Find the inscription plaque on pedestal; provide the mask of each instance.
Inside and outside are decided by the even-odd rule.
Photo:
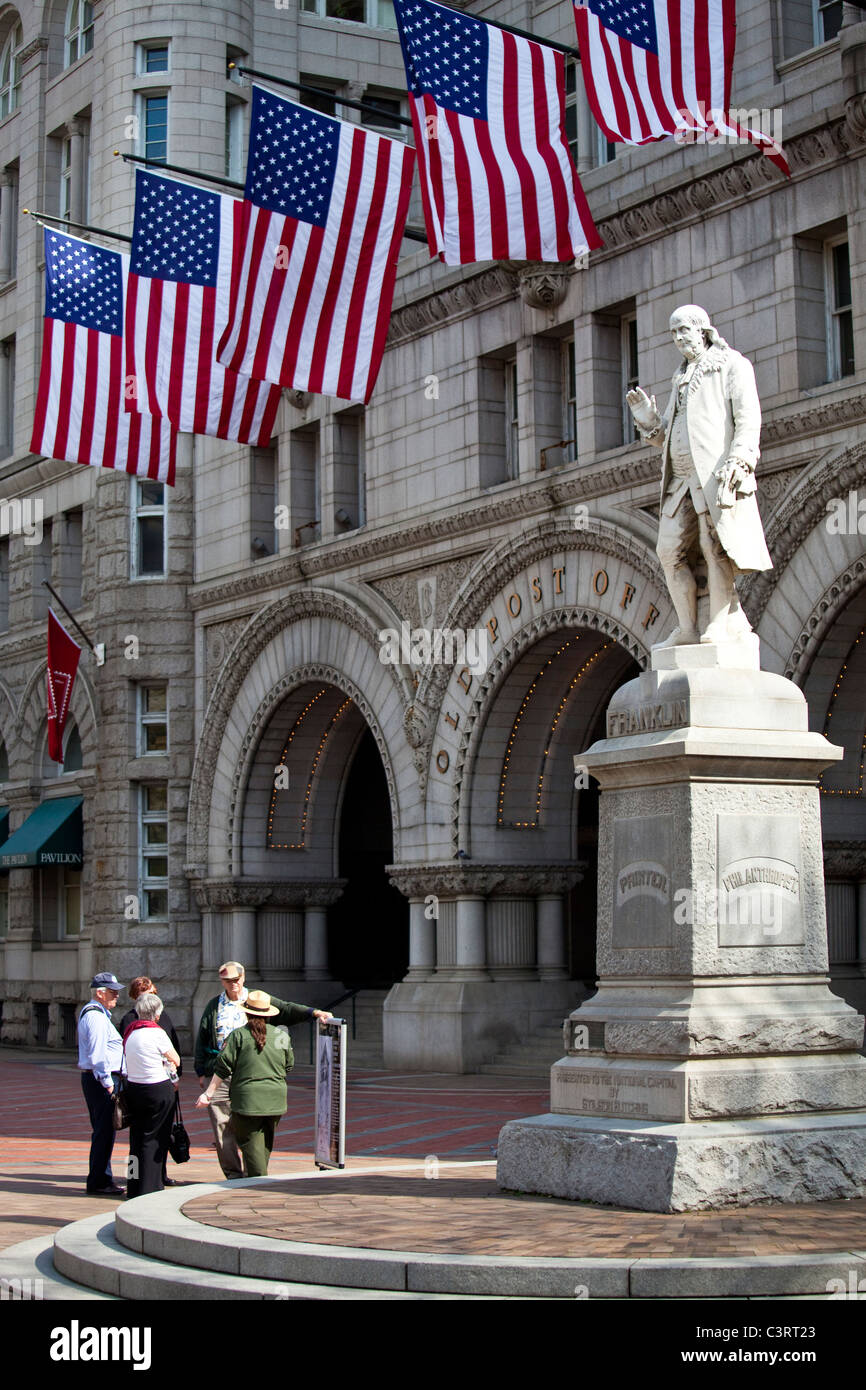
[[[664,948],[673,946],[673,921],[670,873],[673,818],[669,814],[653,817],[622,817],[614,825],[614,869],[612,927],[612,948]]]
[[[717,906],[719,946],[748,946],[801,945],[805,940],[805,924],[802,903],[800,829],[799,817],[795,815],[740,815],[720,813],[717,818],[718,858]]]
[[[680,1121],[685,1120],[686,1104],[686,1076],[671,1070],[628,1069],[609,1064],[604,1067],[568,1067],[560,1065],[552,1075],[552,1100],[557,1113]]]

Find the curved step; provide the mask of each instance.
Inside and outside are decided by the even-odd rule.
[[[686,1287],[692,1297],[729,1298],[827,1296],[831,1280],[848,1280],[852,1268],[866,1276],[866,1253],[850,1251],[808,1254],[707,1258],[585,1258],[434,1254],[415,1250],[385,1250],[295,1242],[234,1232],[192,1221],[180,1209],[193,1193],[188,1189],[139,1198],[116,1210],[117,1238],[130,1254],[166,1261],[187,1269],[187,1278],[200,1278],[190,1270],[220,1271],[223,1277],[259,1288],[271,1281],[281,1281],[285,1287],[307,1288],[307,1296],[328,1297],[328,1286],[339,1296],[416,1297],[453,1297],[575,1299],[681,1298]],[[232,1187],[267,1185],[280,1179],[265,1178],[233,1183]],[[224,1184],[195,1189],[195,1196],[224,1191]]]
[[[306,1300],[408,1300],[457,1297],[449,1294],[426,1294],[413,1291],[339,1286],[332,1283],[322,1288],[312,1284],[236,1275],[188,1264],[176,1264],[133,1251],[118,1242],[114,1230],[115,1218],[98,1214],[62,1228],[54,1237],[54,1266],[66,1279],[121,1299],[141,1301],[171,1300],[182,1296],[184,1300],[270,1300],[283,1301]]]

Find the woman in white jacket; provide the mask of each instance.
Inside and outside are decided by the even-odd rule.
[[[175,1070],[181,1061],[168,1036],[157,1023],[164,1007],[156,993],[150,992],[138,996],[135,1005],[138,1018],[123,1034],[127,1081],[126,1089],[130,1119],[130,1170],[126,1193],[129,1198],[163,1189],[163,1170],[171,1129],[177,1083]]]

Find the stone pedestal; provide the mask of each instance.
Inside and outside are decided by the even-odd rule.
[[[654,653],[653,669],[617,691],[607,712],[607,738],[575,758],[602,786],[599,840],[598,992],[570,1016],[567,1055],[551,1069],[551,1114],[506,1125],[500,1138],[498,1179],[502,1187],[660,1211],[773,1201],[803,1201],[866,1194],[866,1062],[859,1056],[864,1020],[828,989],[826,928],[817,776],[843,753],[808,728],[806,700],[793,682],[758,669],[756,640],[721,647],[680,647]]]

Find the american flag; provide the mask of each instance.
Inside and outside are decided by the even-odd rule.
[[[770,136],[730,119],[730,91],[736,32],[735,0],[574,0],[576,25],[585,86],[594,117],[609,140],[637,144],[667,138],[709,141],[735,138],[754,143],[787,175],[790,171],[780,146]]]
[[[405,63],[427,231],[432,252],[453,265],[496,259],[564,262],[602,244],[571,161],[564,126],[564,58],[560,52],[425,0],[394,0]]]
[[[271,441],[281,388],[228,370],[216,361],[215,348],[229,318],[229,292],[235,232],[242,219],[243,201],[138,169],[131,261],[126,306],[127,409],[166,417],[179,429],[263,447]]]
[[[369,400],[379,369],[389,320],[400,244],[411,190],[414,152],[403,144],[321,114],[254,87],[245,196],[244,236],[237,242],[232,273],[232,318],[218,346],[218,360],[234,370],[285,386],[353,400]]]
[[[57,231],[45,229],[46,300],[41,364],[31,452],[72,462],[117,469],[173,485],[175,475],[176,432],[169,422],[126,412],[124,401],[124,297],[129,257]]]

